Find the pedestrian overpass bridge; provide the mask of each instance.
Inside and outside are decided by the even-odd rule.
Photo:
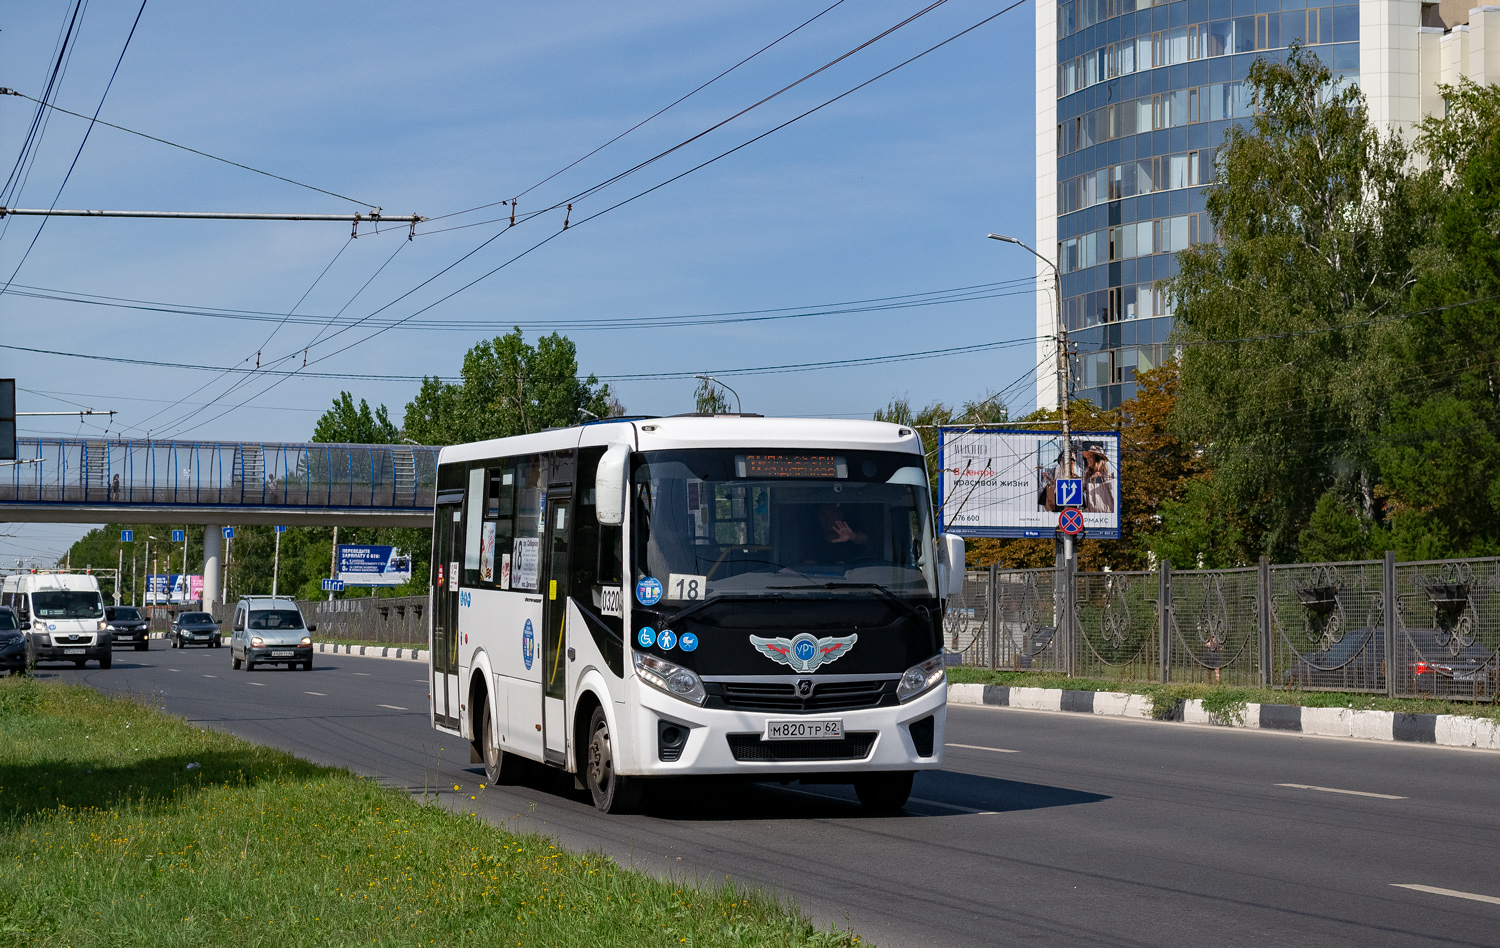
[[[18,437],[16,464],[0,467],[0,522],[205,524],[204,545],[205,600],[217,594],[222,526],[257,525],[430,527],[436,494],[437,447],[410,445],[122,440]]]
[[[18,437],[18,464],[0,468],[0,520],[14,522],[257,524],[340,526],[430,526],[435,496],[437,447],[410,445],[116,440]]]

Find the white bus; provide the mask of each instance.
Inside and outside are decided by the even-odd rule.
[[[941,765],[946,695],[941,639],[943,597],[963,577],[963,540],[936,536],[920,439],[912,429],[886,423],[726,416],[617,419],[443,449],[439,458],[429,631],[432,723],[436,729],[468,739],[492,782],[513,780],[521,758],[569,771],[605,813],[637,806],[651,779],[682,775],[740,775],[755,779],[852,783],[866,807],[895,810],[907,801],[915,772]]]

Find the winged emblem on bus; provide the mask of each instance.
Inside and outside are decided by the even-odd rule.
[[[810,672],[824,664],[832,662],[846,655],[856,643],[858,637],[855,633],[845,637],[817,637],[807,633],[802,633],[790,638],[779,637],[767,638],[750,635],[750,641],[757,651],[776,662],[790,666],[794,670],[801,673]]]

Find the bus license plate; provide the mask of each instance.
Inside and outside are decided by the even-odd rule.
[[[763,736],[763,740],[816,740],[843,739],[842,721],[838,719],[824,719],[822,720],[798,720],[768,721]]]
[[[63,648],[63,654],[68,655],[81,655],[86,654],[86,649],[82,648]]]
[[[295,656],[295,650],[273,650],[271,653],[272,657],[291,657]]]

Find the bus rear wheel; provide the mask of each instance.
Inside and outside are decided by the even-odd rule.
[[[629,812],[638,806],[643,795],[642,780],[621,776],[615,772],[613,752],[608,723],[602,707],[595,707],[590,721],[586,749],[586,783],[596,808],[602,812],[612,814]]]
[[[854,787],[857,797],[865,808],[872,811],[886,813],[898,811],[907,803],[913,784],[914,772],[880,772],[861,777],[854,782]]]
[[[482,701],[482,721],[480,729],[480,748],[487,778],[492,785],[496,785],[516,782],[521,768],[521,760],[512,754],[507,754],[499,745],[499,736],[496,732],[496,724],[487,699]]]

